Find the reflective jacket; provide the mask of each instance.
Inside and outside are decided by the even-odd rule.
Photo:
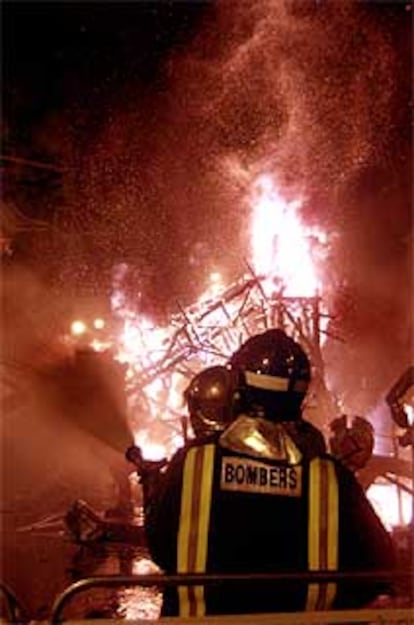
[[[395,563],[391,540],[352,473],[327,454],[309,459],[300,454],[290,438],[281,432],[271,435],[274,424],[266,423],[264,438],[245,428],[238,442],[237,431],[244,418],[239,418],[233,428],[234,437],[223,435],[218,441],[195,444],[178,451],[171,461],[157,497],[147,511],[146,525],[148,544],[152,558],[167,574],[182,573],[256,573],[301,572],[324,570],[345,571],[389,569]],[[167,587],[164,594],[163,615],[200,616],[207,614],[226,614],[312,610],[360,607],[384,591],[384,586],[377,583],[364,584],[353,582],[308,584],[299,581],[226,584],[221,585]]]

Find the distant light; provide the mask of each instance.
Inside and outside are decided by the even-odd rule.
[[[108,343],[100,341],[97,339],[93,339],[90,344],[90,346],[94,351],[98,352],[102,352],[107,350],[109,346]]]
[[[82,321],[81,320],[77,320],[71,323],[71,333],[76,336],[80,336],[86,332],[87,328],[86,324]]]
[[[101,318],[96,318],[93,322],[95,329],[103,329],[105,326],[105,321]]]

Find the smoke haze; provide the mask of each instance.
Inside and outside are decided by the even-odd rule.
[[[65,77],[65,106],[52,112],[46,110],[31,132],[35,145],[63,158],[67,166],[63,191],[52,202],[53,236],[37,238],[31,252],[44,273],[88,293],[109,292],[113,266],[122,261],[129,266],[141,310],[161,319],[176,306],[177,299],[188,305],[202,292],[209,272],[218,269],[230,280],[241,273],[243,259],[249,256],[247,182],[261,172],[272,173],[286,196],[304,195],[303,218],[324,228],[330,237],[329,255],[325,265],[325,297],[333,317],[330,331],[342,341],[328,341],[325,352],[331,384],[350,411],[369,411],[412,357],[412,283],[411,276],[412,244],[409,123],[411,30],[409,6],[368,3],[310,2],[261,0],[256,2],[204,3],[187,36],[170,46],[158,60],[157,73],[136,79],[109,64],[107,88],[87,88],[88,73],[76,75],[77,63]],[[118,27],[133,50],[123,25],[119,17]]]

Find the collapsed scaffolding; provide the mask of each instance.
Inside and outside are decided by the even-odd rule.
[[[322,431],[333,452],[333,444],[347,453],[355,444],[369,447],[358,477],[366,489],[377,480],[397,489],[400,525],[402,520],[401,497],[404,491],[412,496],[412,465],[406,453],[398,447],[397,433],[390,417],[390,437],[395,443],[392,456],[373,454],[374,440],[368,446],[366,429],[372,428],[362,416],[351,420],[344,415],[339,400],[328,388],[322,350],[326,339],[341,340],[331,334],[328,327],[330,316],[325,310],[322,298],[318,295],[303,297],[285,296],[277,280],[256,275],[251,267],[249,272],[234,283],[188,307],[178,305],[178,313],[172,316],[168,328],[139,329],[139,350],[127,377],[127,393],[133,431],[138,432],[137,442],[145,448],[152,438],[163,445],[169,455],[186,437],[188,419],[186,415],[182,395],[193,376],[205,367],[226,363],[232,354],[248,337],[272,328],[281,328],[301,344],[309,356],[312,367],[312,381],[304,405],[304,416]],[[332,426],[340,421],[343,427],[336,432]],[[142,432],[148,433],[148,439],[139,436]]]
[[[248,337],[275,327],[282,328],[305,348],[311,360],[313,380],[305,408],[305,416],[323,431],[327,440],[333,423],[343,426],[337,437],[338,454],[331,444],[331,452],[339,458],[341,450],[354,444],[355,431],[347,426],[334,397],[326,386],[322,350],[328,317],[323,309],[323,302],[319,296],[305,297],[284,296],[282,291],[270,288],[266,280],[252,272],[218,293],[187,308],[181,306],[166,328],[138,328],[139,342],[135,341],[136,350],[134,359],[127,360],[126,393],[131,413],[131,425],[137,436],[137,443],[148,449],[147,441],[138,440],[142,433],[161,444],[169,456],[180,443],[179,437],[185,438],[187,421],[182,400],[182,393],[194,375],[203,368],[216,364],[226,363],[231,355]],[[19,531],[68,531],[76,542],[112,541],[111,535],[118,536],[103,519],[83,501],[76,501],[68,513],[48,517]],[[401,458],[397,446],[394,455],[390,457],[372,455],[372,448],[366,459],[370,461],[358,477],[365,489],[379,478],[382,483],[397,489],[400,525],[402,525],[401,498],[403,491],[412,497],[412,465],[407,459]],[[128,527],[123,525],[121,529],[124,536]],[[356,421],[364,422],[363,418],[355,417]],[[352,440],[346,436],[351,433]]]
[[[275,327],[283,329],[303,346],[309,356],[312,366],[312,383],[305,409],[307,418],[323,429],[338,412],[337,401],[327,388],[321,348],[328,316],[324,311],[320,296],[304,297],[285,296],[282,289],[276,289],[276,283],[257,275],[249,267],[249,273],[223,290],[186,308],[180,305],[178,313],[172,316],[168,328],[164,331],[160,340],[154,340],[154,335],[147,329],[140,331],[137,358],[130,367],[127,377],[127,394],[134,428],[134,413],[142,416],[135,418],[137,429],[148,428],[168,447],[168,427],[171,435],[181,433],[183,414],[182,393],[193,376],[204,367],[226,363],[232,354],[248,337]],[[159,329],[154,328],[153,333],[159,333]],[[162,425],[167,429],[161,434]],[[149,415],[143,419],[142,414]]]

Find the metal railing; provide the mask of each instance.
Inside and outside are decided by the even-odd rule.
[[[310,583],[337,582],[345,581],[362,582],[373,581],[394,583],[398,580],[413,580],[413,574],[412,570],[397,570],[399,571],[359,572],[340,572],[324,571],[300,573],[234,574],[187,574],[167,575],[161,574],[139,575],[118,575],[98,576],[82,579],[67,587],[56,599],[52,607],[50,622],[54,625],[60,623],[64,620],[62,616],[64,608],[75,594],[94,588],[118,588],[127,586],[132,587],[170,586],[217,585],[232,583],[274,582],[299,581]],[[408,621],[410,625],[414,625],[414,620]]]

